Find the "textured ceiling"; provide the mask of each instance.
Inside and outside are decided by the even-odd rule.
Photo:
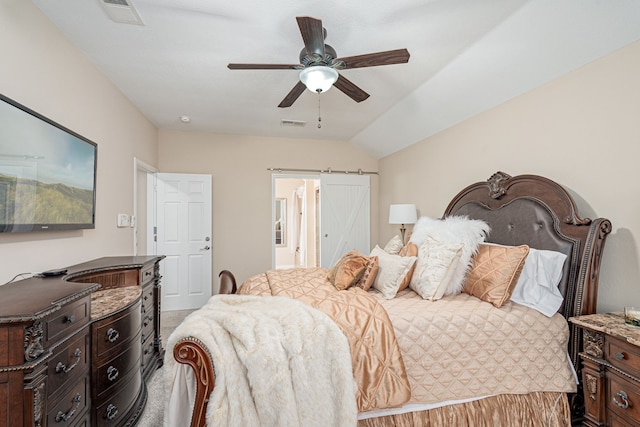
[[[31,0],[158,128],[215,133],[340,140],[359,146],[378,158],[383,157],[622,47],[640,39],[640,0],[368,0],[268,0],[127,0],[134,6],[145,25],[122,24],[111,21],[97,0]],[[298,80],[296,70],[228,70],[228,62],[295,64],[303,44],[295,16],[311,16],[322,20],[327,32],[326,42],[342,57],[407,47],[411,55],[409,63],[341,71],[345,76],[372,96],[359,104],[335,88],[321,95],[306,91],[289,109],[276,107]],[[281,126],[281,120],[306,121],[305,127]],[[192,120],[187,125],[179,120],[183,114]],[[323,127],[316,127],[320,109]]]

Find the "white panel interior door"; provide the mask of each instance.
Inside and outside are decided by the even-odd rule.
[[[212,295],[211,216],[211,175],[195,174],[178,174],[158,173],[156,190],[157,204],[156,208],[157,222],[157,253],[167,257],[160,263],[160,273],[163,277],[162,296],[161,307],[163,311],[172,310],[197,309],[204,305]]]
[[[320,185],[320,221],[321,247],[320,266],[330,268],[341,255],[351,250],[355,249],[364,254],[369,255],[370,249],[370,177],[366,175],[328,174],[321,174]]]

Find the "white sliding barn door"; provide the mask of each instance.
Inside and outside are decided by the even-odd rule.
[[[370,251],[370,177],[366,175],[337,174],[321,174],[320,187],[320,242],[321,247],[320,266],[330,268],[340,256],[354,248],[367,256]]]
[[[167,256],[160,264],[160,273],[163,277],[161,307],[163,311],[172,310],[197,309],[204,305],[212,295],[211,214],[212,197],[211,190],[211,175],[158,173],[156,194],[157,200],[156,210],[157,222],[157,254]]]

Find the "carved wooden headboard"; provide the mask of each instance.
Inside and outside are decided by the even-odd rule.
[[[612,228],[610,221],[603,218],[592,219],[579,217],[574,201],[565,189],[552,180],[537,175],[521,175],[513,177],[503,172],[496,172],[486,181],[470,185],[457,194],[446,209],[444,215],[466,215],[471,218],[485,220],[492,228],[488,241],[506,245],[517,245],[526,244],[533,248],[558,251],[568,255],[559,287],[564,297],[564,302],[559,312],[567,318],[596,312],[598,283],[601,258],[606,238]],[[572,325],[568,351],[576,367],[580,348],[580,337]]]

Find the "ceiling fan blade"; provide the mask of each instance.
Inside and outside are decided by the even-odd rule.
[[[248,70],[271,69],[298,69],[304,67],[300,64],[258,64],[236,63],[229,63],[228,68],[232,70]]]
[[[343,76],[339,74],[338,80],[334,84],[335,87],[340,90],[355,101],[359,103],[367,99],[370,95]]]
[[[299,97],[306,89],[306,86],[300,81],[299,80],[295,86],[292,89],[285,97],[278,106],[278,107],[282,108],[286,108],[291,106]]]
[[[298,24],[305,46],[306,51],[310,55],[316,54],[323,58],[325,56],[324,39],[324,31],[322,25],[322,21],[311,17],[296,17]]]
[[[398,64],[408,62],[410,55],[407,49],[398,49],[387,51],[339,58],[333,61],[343,61],[345,65],[344,69],[349,69],[376,66]]]

